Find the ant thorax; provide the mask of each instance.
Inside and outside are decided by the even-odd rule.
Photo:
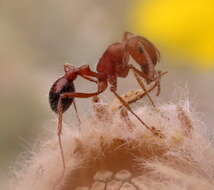
[[[121,77],[125,77],[127,75],[128,59],[128,55],[125,57],[124,58],[125,52],[124,44],[122,43],[115,43],[111,45],[110,45],[104,53],[100,59],[97,65],[97,71],[100,72],[104,73],[108,75],[116,75]],[[125,69],[125,73],[124,71]]]

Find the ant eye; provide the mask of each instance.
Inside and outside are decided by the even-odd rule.
[[[144,53],[144,51],[142,47],[139,47],[138,49],[140,53]]]

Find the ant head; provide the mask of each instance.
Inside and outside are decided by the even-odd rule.
[[[160,55],[158,50],[157,49],[150,41],[143,37],[139,36],[129,35],[129,37],[127,40],[126,44],[126,48],[132,57],[138,64],[143,65],[151,64],[155,66],[159,60],[160,59]]]
[[[64,68],[65,74],[66,79],[70,80],[74,80],[77,76],[78,69],[74,66],[69,64],[64,64]]]

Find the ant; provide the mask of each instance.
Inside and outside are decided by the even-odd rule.
[[[74,99],[75,97],[80,98],[87,98],[96,96],[106,90],[109,84],[111,85],[110,89],[113,93],[128,110],[149,130],[154,134],[158,136],[158,131],[154,127],[150,127],[138,116],[134,112],[129,105],[121,96],[117,94],[117,78],[120,77],[125,78],[128,74],[131,69],[134,73],[137,81],[143,89],[154,107],[155,106],[142,81],[139,76],[145,79],[148,85],[155,80],[155,85],[158,89],[157,96],[160,92],[160,77],[166,73],[161,73],[161,71],[156,71],[155,68],[160,59],[160,54],[158,50],[150,41],[143,37],[135,35],[129,32],[125,32],[123,37],[122,42],[118,42],[113,44],[109,46],[100,59],[98,63],[96,68],[97,72],[92,71],[88,65],[84,65],[79,67],[75,67],[71,65],[65,63],[64,68],[65,74],[54,83],[50,90],[49,95],[49,100],[52,110],[58,114],[58,124],[57,133],[63,162],[63,166],[65,170],[65,164],[64,157],[61,140],[62,126],[62,120],[63,114],[70,106],[73,103],[76,113],[78,116],[76,105]],[[96,83],[98,88],[96,92],[92,93],[85,93],[75,92],[75,88],[73,82],[77,77],[78,75],[92,82]],[[129,60],[130,56],[141,66],[141,70],[130,64],[129,65]]]

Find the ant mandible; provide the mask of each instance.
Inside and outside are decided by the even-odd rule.
[[[131,69],[133,71],[138,82],[145,92],[147,92],[143,83],[139,78],[139,76],[145,79],[148,85],[151,81],[155,81],[155,84],[158,88],[157,96],[160,92],[160,77],[165,74],[155,70],[155,65],[159,62],[160,58],[160,54],[156,47],[148,40],[141,36],[137,36],[129,32],[125,32],[123,38],[122,42],[115,43],[109,46],[100,59],[97,65],[97,72],[92,71],[88,65],[84,65],[77,68],[71,65],[65,64],[64,67],[65,75],[58,79],[53,85],[50,90],[49,95],[49,100],[52,110],[58,114],[58,124],[57,133],[59,141],[63,163],[64,169],[65,165],[64,157],[61,140],[62,126],[62,118],[63,114],[70,106],[73,102],[77,114],[76,106],[74,100],[75,97],[80,98],[87,98],[91,97],[96,96],[106,90],[108,83],[111,85],[110,89],[114,94],[129,111],[148,129],[156,135],[157,135],[157,131],[155,131],[153,127],[149,127],[143,120],[136,115],[130,107],[117,93],[117,78],[120,77],[125,78],[128,74]],[[77,77],[78,75],[92,82],[97,83],[98,89],[95,93],[85,93],[75,92],[75,88],[73,82]],[[140,66],[141,70],[137,69],[137,68],[129,63],[129,59],[130,55]],[[153,106],[155,106],[149,94],[146,93]]]

